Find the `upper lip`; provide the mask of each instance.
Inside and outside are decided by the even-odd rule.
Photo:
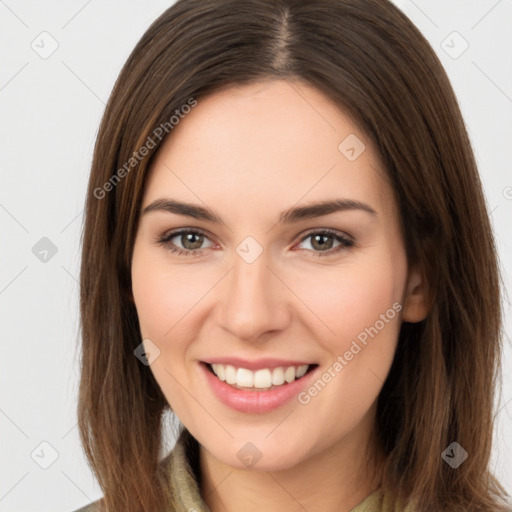
[[[231,365],[237,368],[244,368],[250,370],[256,370],[268,368],[271,369],[279,367],[282,367],[286,368],[292,366],[312,365],[313,363],[305,361],[300,361],[287,359],[265,358],[254,360],[250,360],[234,357],[217,357],[202,361],[211,364],[218,364]]]

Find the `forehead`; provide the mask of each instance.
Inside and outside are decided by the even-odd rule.
[[[318,90],[303,83],[280,80],[269,80],[260,83],[227,88],[199,100],[197,105],[174,128],[161,147],[148,175],[143,206],[150,201],[167,195],[196,202],[200,200],[220,211],[236,207],[236,211],[228,212],[240,217],[255,215],[274,217],[275,212],[300,202],[343,197],[372,204],[375,209],[383,211],[393,206],[392,194],[371,142],[350,117]]]

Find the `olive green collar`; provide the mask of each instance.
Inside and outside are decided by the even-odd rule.
[[[212,512],[201,496],[200,492],[199,467],[199,446],[197,440],[189,433],[187,429],[183,428],[176,443],[174,448],[167,458],[170,481],[169,489],[170,493],[169,497],[171,505],[169,510],[173,512]],[[403,507],[397,508],[387,496],[383,495],[381,491],[377,490],[368,496],[354,508],[350,512],[408,512],[408,508],[404,511]]]

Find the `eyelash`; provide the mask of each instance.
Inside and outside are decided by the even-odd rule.
[[[324,251],[313,251],[313,255],[316,257],[330,256],[341,251],[354,246],[354,240],[342,235],[337,231],[326,228],[326,229],[308,232],[300,241],[299,243],[303,242],[307,239],[315,235],[325,235],[334,237],[336,241],[340,242],[340,246]],[[196,257],[201,255],[205,249],[191,250],[181,249],[181,248],[169,245],[171,239],[179,235],[186,234],[193,234],[208,237],[205,233],[196,229],[179,229],[164,235],[157,239],[157,245],[168,245],[167,250],[174,254],[192,257]]]

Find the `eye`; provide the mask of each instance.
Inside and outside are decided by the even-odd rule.
[[[311,249],[307,248],[308,250],[312,250],[314,256],[325,256],[334,254],[350,247],[354,246],[354,241],[346,235],[336,231],[328,229],[311,232],[302,238],[301,243],[305,242],[306,240],[311,239],[309,243]],[[333,244],[338,241],[338,246]]]
[[[166,250],[179,255],[195,257],[201,255],[205,249],[213,247],[213,244],[206,247],[202,247],[204,242],[210,240],[201,230],[191,229],[179,229],[166,234],[157,239],[157,244],[166,246]],[[305,250],[312,251],[313,256],[328,256],[353,246],[355,241],[340,232],[328,229],[322,230],[312,231],[302,238],[300,243],[304,243],[307,240],[311,238],[310,247]],[[334,245],[337,241],[338,245]]]
[[[172,253],[188,256],[197,256],[203,253],[204,248],[201,247],[205,240],[209,240],[204,233],[198,230],[190,229],[180,229],[169,233],[158,239],[157,242],[160,245],[165,245],[167,249]],[[176,245],[173,241],[175,238],[177,243],[181,244],[181,247]]]

